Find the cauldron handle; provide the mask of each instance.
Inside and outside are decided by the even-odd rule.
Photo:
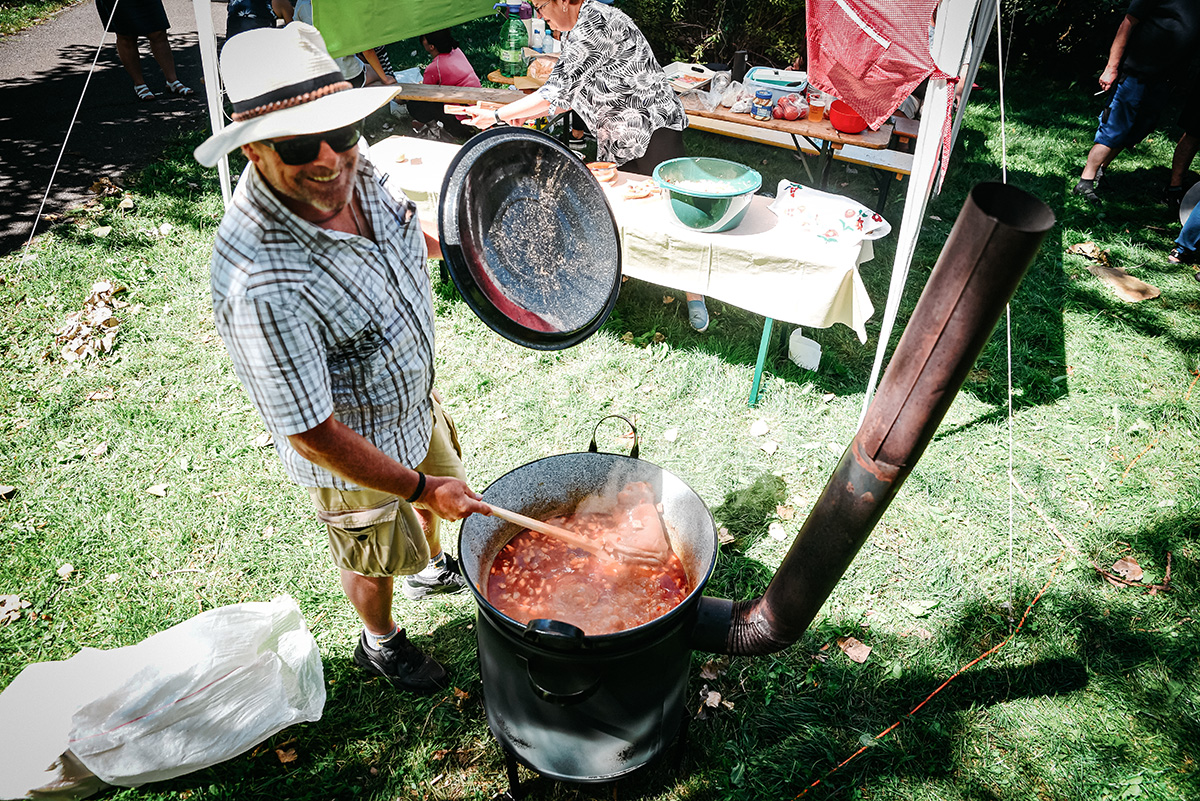
[[[597,423],[593,431],[593,436],[588,449],[590,453],[598,453],[597,438],[597,432],[600,424],[608,419],[617,418],[625,421],[629,426],[632,432],[634,441],[629,456],[634,459],[638,459],[639,450],[638,437],[636,427],[629,419],[621,415],[614,414],[603,417]]]
[[[554,664],[551,658],[545,668],[539,668],[537,656],[525,656],[526,670],[532,691],[542,700],[562,706],[577,704],[589,699],[601,685],[600,676],[578,664],[568,671],[564,671],[561,664]],[[568,652],[576,651],[582,646],[585,634],[581,629],[565,622],[548,619],[535,619],[528,622],[522,638],[544,649]],[[550,688],[555,684],[559,684],[559,688]]]

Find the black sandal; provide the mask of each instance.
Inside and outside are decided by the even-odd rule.
[[[1168,262],[1174,264],[1186,264],[1190,265],[1200,263],[1200,255],[1195,251],[1184,248],[1180,246],[1173,249],[1168,256]]]

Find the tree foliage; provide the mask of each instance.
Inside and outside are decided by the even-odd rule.
[[[663,64],[677,61],[732,64],[734,51],[747,50],[750,64],[784,67],[805,52],[806,0],[618,0],[617,5],[637,22]],[[1010,0],[1002,4],[1001,29],[1005,51],[1010,53],[1010,58],[1032,67],[1051,67],[1080,77],[1101,71],[1115,32],[1129,0]],[[994,29],[988,45],[988,57],[995,53]],[[905,6],[897,2],[896,9],[903,10]]]

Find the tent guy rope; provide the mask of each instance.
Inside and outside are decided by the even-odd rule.
[[[32,243],[38,223],[41,218],[52,189],[73,129],[75,125],[94,72],[107,35],[120,0],[115,0],[111,11],[102,33],[91,64],[85,78],[84,84],[70,121],[56,160],[47,186],[37,212],[32,220],[29,236],[24,247],[26,251]]]

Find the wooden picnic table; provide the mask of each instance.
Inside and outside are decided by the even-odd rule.
[[[893,131],[892,124],[883,124],[878,131],[866,130],[858,134],[848,134],[837,131],[826,117],[817,123],[804,118],[793,120],[756,120],[749,114],[732,112],[724,106],[708,109],[694,96],[684,95],[682,99],[690,127],[700,130],[753,141],[763,141],[763,131],[779,132],[790,136],[797,153],[803,156],[805,151],[799,140],[804,139],[818,153],[820,173],[819,187],[823,189],[827,187],[828,175],[834,152],[847,144],[870,150],[881,150],[888,147]]]
[[[425,84],[397,84],[398,90],[395,100],[411,100],[468,105],[484,102],[506,104],[522,98],[526,94],[519,90],[478,87],[449,86]]]

